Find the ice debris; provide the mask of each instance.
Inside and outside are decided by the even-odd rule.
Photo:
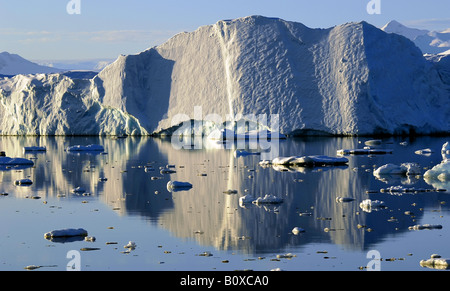
[[[271,163],[274,165],[288,165],[309,166],[313,167],[316,166],[342,165],[348,164],[348,159],[344,157],[332,157],[321,155],[316,155],[312,156],[300,156],[280,157],[273,159]]]
[[[433,257],[433,255],[430,259],[426,260],[421,260],[420,262],[420,266],[423,267],[431,268],[432,269],[445,270],[450,268],[450,259],[448,258],[441,258],[440,256],[436,257]]]
[[[69,152],[84,152],[82,151],[91,152],[102,152],[104,151],[104,147],[100,145],[95,144],[91,144],[91,145],[84,146],[80,145],[70,146],[66,148],[66,151]]]
[[[50,232],[45,233],[44,236],[46,239],[62,237],[69,237],[80,236],[85,237],[89,234],[88,233],[85,229],[81,228],[76,229],[68,228],[69,229],[54,230]]]
[[[292,231],[292,233],[295,235],[299,235],[297,234],[302,233],[306,231],[302,228],[298,227],[294,227]]]
[[[0,165],[3,166],[9,166],[26,165],[33,166],[34,164],[34,162],[30,160],[22,158],[12,158],[4,156],[0,156]]]
[[[283,202],[283,199],[274,195],[268,194],[267,194],[263,197],[259,197],[255,198],[254,196],[248,195],[243,196],[239,198],[239,205],[241,206],[252,203],[257,205],[264,204],[278,204]]]
[[[369,148],[366,148],[362,149],[341,149],[337,151],[337,154],[342,156],[347,155],[364,155],[383,154],[392,154],[393,152],[393,150],[389,149],[379,149]]]
[[[397,165],[389,163],[382,166],[375,170],[373,173],[374,176],[379,177],[383,175],[419,175],[421,174],[421,170],[419,165],[415,163],[402,163],[401,165]]]
[[[191,189],[193,187],[191,183],[187,182],[173,181],[169,181],[167,184],[167,190],[170,192],[183,191]]]
[[[384,207],[384,203],[383,201],[367,199],[365,200],[364,200],[360,203],[360,207],[363,211],[371,213],[373,210],[377,210],[380,208]]]
[[[409,230],[421,230],[428,229],[426,230],[438,229],[442,229],[442,225],[422,224],[424,225],[416,225],[408,227]]]
[[[18,186],[22,186],[23,185],[27,186],[33,184],[32,180],[25,178],[27,179],[23,179],[15,180],[14,184]]]

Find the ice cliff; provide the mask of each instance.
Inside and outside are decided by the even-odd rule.
[[[73,79],[59,74],[45,75],[19,75],[12,78],[0,79],[0,134],[78,135],[83,134],[130,134],[139,135],[157,132],[174,126],[173,119],[183,114],[185,120],[194,118],[195,107],[201,106],[201,117],[216,113],[225,122],[227,114],[237,118],[251,114],[279,114],[279,131],[285,134],[322,134],[367,135],[378,133],[394,134],[415,133],[430,134],[450,131],[450,85],[448,78],[444,78],[442,64],[425,59],[413,42],[400,35],[386,33],[365,22],[344,24],[328,29],[311,29],[299,23],[258,16],[253,16],[232,20],[220,21],[215,24],[202,27],[193,32],[178,34],[163,44],[136,55],[121,56],[91,80]]]

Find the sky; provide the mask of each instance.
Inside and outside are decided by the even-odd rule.
[[[380,28],[393,19],[411,27],[438,31],[450,28],[450,0],[444,0],[276,0],[163,0],[131,0],[125,1],[107,0],[0,0],[0,52],[6,51],[20,55],[28,60],[81,60],[107,58],[115,59],[120,54],[135,54],[162,43],[177,33],[184,31],[193,31],[201,26],[213,24],[220,20],[256,15],[281,18],[290,21],[300,22],[311,28],[327,28],[349,22],[366,21]]]

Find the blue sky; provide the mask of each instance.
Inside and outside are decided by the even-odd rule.
[[[130,0],[126,1],[110,0],[80,0],[81,14],[68,14],[66,8],[70,0],[0,0],[0,50],[18,54],[30,60],[64,60],[102,58],[115,58],[120,54],[134,54],[161,43],[180,31],[192,31],[203,25],[209,25],[223,19],[231,19],[252,15],[264,15],[302,23],[310,27],[326,28],[352,21],[364,20],[379,27],[394,19],[408,26],[432,30],[441,30],[450,28],[450,0],[379,0],[381,5],[381,14],[369,14],[366,8],[370,0],[279,0],[275,1],[261,0],[174,0],[156,1]]]

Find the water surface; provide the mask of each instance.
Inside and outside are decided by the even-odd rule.
[[[35,163],[34,168],[1,168],[0,192],[9,193],[0,197],[0,216],[2,223],[0,230],[0,270],[21,270],[30,265],[42,266],[39,270],[66,270],[68,251],[79,250],[81,257],[81,270],[269,270],[278,268],[285,270],[358,270],[369,263],[368,252],[375,249],[381,256],[381,270],[430,270],[420,267],[419,262],[435,253],[450,258],[449,191],[393,194],[379,193],[380,189],[398,185],[430,189],[450,189],[449,183],[424,181],[422,177],[386,177],[380,180],[373,175],[374,169],[388,163],[417,162],[424,170],[441,162],[440,149],[447,139],[432,137],[383,139],[382,148],[394,149],[392,154],[367,156],[348,156],[349,166],[337,167],[276,169],[260,167],[260,155],[235,157],[233,148],[213,147],[206,149],[175,149],[170,141],[150,138],[54,137],[1,137],[0,146],[7,156],[31,158]],[[279,155],[336,155],[337,150],[363,147],[368,138],[311,138],[280,140]],[[63,228],[85,228],[96,239],[94,243],[80,240],[51,241],[44,238],[44,233]],[[283,198],[283,204],[240,207],[238,198],[248,194],[259,196],[270,194]],[[71,154],[63,150],[70,145],[102,144],[106,153]],[[385,201],[386,208],[370,212],[360,209],[359,202],[368,199]],[[166,185],[169,180],[189,182],[194,186],[189,190],[174,192],[167,191]],[[441,224],[443,229],[412,231],[409,226],[427,224]],[[48,151],[40,153],[23,153],[24,146],[45,146]],[[30,178],[34,183],[27,187],[14,185],[14,180]],[[430,147],[435,152],[430,155],[417,155],[414,151]],[[352,197],[355,201],[337,204],[336,197]],[[82,187],[90,194],[81,195],[70,192],[77,187]],[[136,242],[136,249],[129,251],[123,247],[130,241]],[[296,236],[291,232],[294,227],[300,227],[306,231]],[[176,172],[162,175],[159,169],[168,167]],[[295,256],[289,258],[279,257],[289,253]],[[228,189],[238,193],[227,194]]]

